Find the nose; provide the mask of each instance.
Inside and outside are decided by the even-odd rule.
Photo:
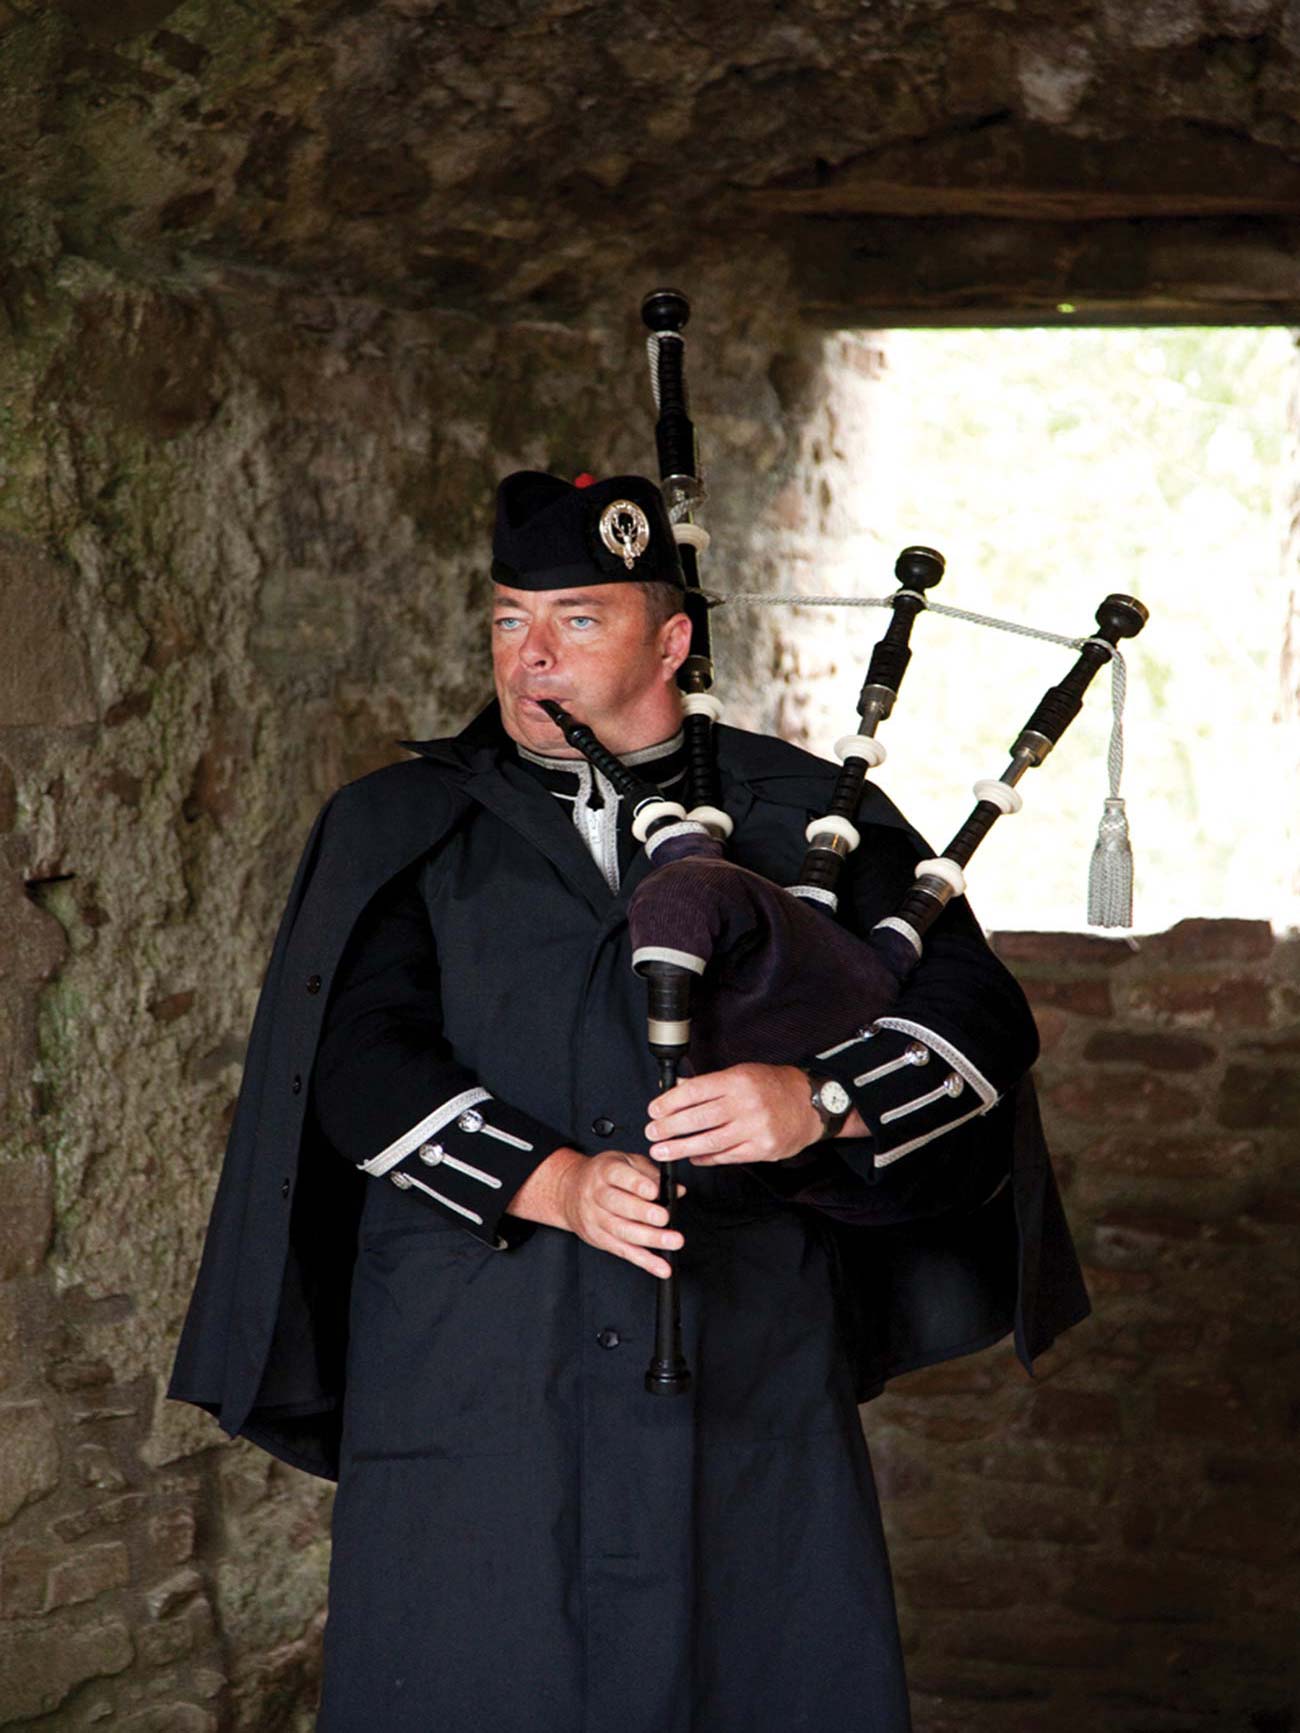
[[[520,653],[520,660],[531,670],[540,671],[553,666],[556,659],[554,638],[546,625],[540,622],[533,622],[528,627]]]

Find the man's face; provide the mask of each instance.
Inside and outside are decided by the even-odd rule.
[[[494,584],[492,648],[495,683],[505,730],[518,743],[555,756],[577,756],[536,700],[551,698],[588,725],[613,752],[629,752],[669,737],[679,724],[680,704],[673,676],[689,649],[689,624],[679,613],[657,628],[650,625],[646,597],[636,585],[615,583],[536,593]]]

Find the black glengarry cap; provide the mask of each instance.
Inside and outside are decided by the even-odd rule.
[[[644,476],[622,475],[577,485],[544,472],[520,471],[505,478],[498,488],[491,574],[494,581],[517,589],[538,591],[621,582],[665,582],[684,590],[685,582],[669,518],[659,488]]]

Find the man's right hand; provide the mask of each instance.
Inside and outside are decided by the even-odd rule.
[[[568,1147],[556,1150],[541,1163],[512,1199],[508,1212],[526,1219],[568,1229],[596,1248],[621,1257],[663,1279],[672,1273],[669,1263],[649,1248],[679,1249],[684,1241],[680,1231],[666,1229],[667,1211],[657,1202],[660,1170],[645,1154],[609,1150],[589,1158]],[[678,1184],[677,1196],[686,1189]]]

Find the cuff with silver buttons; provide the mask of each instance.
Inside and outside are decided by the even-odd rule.
[[[509,1202],[537,1165],[569,1139],[477,1085],[470,1085],[445,1099],[378,1153],[357,1164],[367,1174],[382,1179],[451,1218],[476,1237],[500,1250],[528,1236],[532,1227],[507,1215]]]
[[[870,1138],[870,1176],[928,1145],[997,1104],[998,1091],[968,1057],[935,1031],[903,1017],[885,1017],[815,1055],[802,1066],[813,1077],[830,1076],[861,1116]]]

